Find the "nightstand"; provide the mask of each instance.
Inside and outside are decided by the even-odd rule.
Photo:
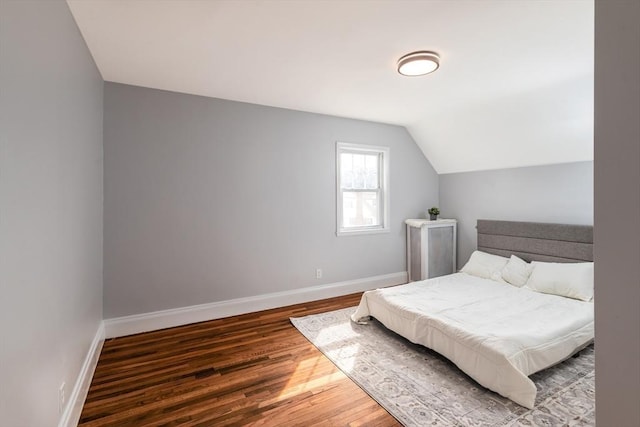
[[[436,220],[414,219],[405,220],[407,231],[407,268],[409,281],[423,280],[454,273],[456,269],[456,255],[457,223],[456,219],[440,219]]]

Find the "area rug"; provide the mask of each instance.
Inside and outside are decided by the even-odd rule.
[[[326,313],[291,319],[292,324],[339,368],[401,423],[406,426],[595,426],[594,349],[592,345],[581,351],[578,356],[531,376],[538,390],[535,407],[529,410],[479,385],[444,357],[422,346],[414,344],[387,329],[374,319],[366,325],[352,323],[349,316],[355,311],[354,307]]]

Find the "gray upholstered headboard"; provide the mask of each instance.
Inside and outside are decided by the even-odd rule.
[[[508,257],[513,254],[528,262],[534,261],[555,262],[580,262],[593,261],[593,226],[526,222],[487,220],[477,220],[477,248],[481,251]]]

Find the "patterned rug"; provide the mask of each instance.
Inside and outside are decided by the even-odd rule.
[[[444,357],[422,346],[415,345],[387,329],[374,320],[363,326],[351,322],[349,316],[355,311],[354,307],[321,314],[291,319],[292,324],[339,368],[405,426],[595,426],[594,351],[593,344],[581,351],[578,356],[531,376],[537,387],[538,393],[534,409],[529,410],[479,385]]]

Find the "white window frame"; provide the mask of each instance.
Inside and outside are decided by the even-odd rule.
[[[390,232],[389,222],[389,167],[390,151],[389,147],[359,144],[340,142],[336,142],[336,202],[337,236],[369,234],[386,233]],[[378,192],[380,196],[378,201],[380,212],[381,224],[372,226],[343,227],[343,202],[341,180],[341,165],[340,158],[342,153],[352,153],[373,154],[378,155],[380,160],[378,173],[379,185]],[[352,192],[353,190],[344,190]],[[371,190],[362,190],[370,192]]]

